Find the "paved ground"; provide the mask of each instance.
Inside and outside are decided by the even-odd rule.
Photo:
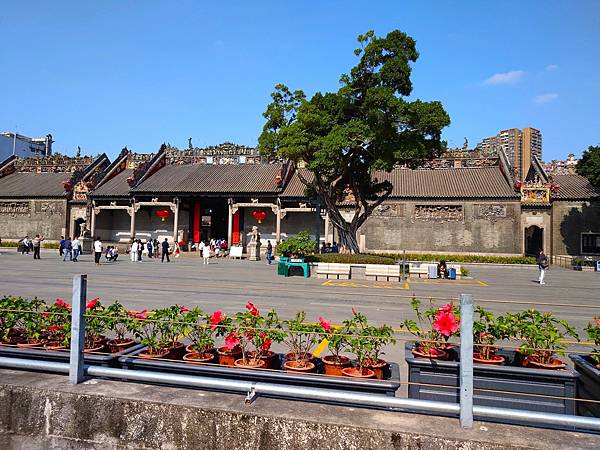
[[[98,297],[107,302],[117,299],[132,308],[149,308],[176,303],[190,306],[197,305],[208,311],[219,309],[232,314],[241,309],[249,299],[264,309],[276,308],[283,319],[291,317],[297,310],[304,309],[311,320],[323,316],[338,323],[349,316],[351,307],[361,310],[376,324],[387,323],[395,327],[407,317],[413,317],[409,304],[411,294],[423,298],[457,299],[460,293],[472,293],[476,303],[496,312],[521,310],[535,305],[539,310],[550,311],[568,320],[580,329],[595,315],[600,315],[600,272],[578,272],[557,268],[548,271],[546,286],[536,284],[537,269],[528,267],[470,266],[472,279],[455,281],[414,279],[406,283],[370,282],[359,278],[360,270],[356,270],[356,278],[350,281],[295,277],[285,278],[276,275],[276,265],[268,266],[264,261],[252,262],[244,260],[211,259],[211,264],[203,266],[199,257],[187,255],[163,264],[157,259],[132,264],[128,259],[95,267],[91,255],[83,255],[78,263],[64,262],[58,259],[55,251],[43,251],[41,260],[35,262],[31,256],[22,256],[13,249],[5,249],[0,252],[0,295],[9,294],[51,299],[71,297],[72,278],[76,273],[88,274],[88,297]],[[403,361],[403,351],[399,345],[388,351],[387,358],[398,361]]]

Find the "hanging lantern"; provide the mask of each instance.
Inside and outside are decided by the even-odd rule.
[[[523,183],[521,181],[517,180],[514,185],[515,190],[520,190],[523,185]]]
[[[257,220],[259,224],[265,219],[267,215],[265,211],[259,210],[252,212],[252,216],[253,216],[255,220]]]
[[[171,211],[168,209],[160,209],[156,211],[155,215],[160,218],[163,222],[171,215]]]

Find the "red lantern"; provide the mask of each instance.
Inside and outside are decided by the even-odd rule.
[[[156,216],[160,218],[163,222],[171,215],[171,211],[168,209],[160,209],[155,212]]]
[[[258,221],[258,223],[262,223],[262,219],[263,221],[265,219],[267,215],[265,211],[259,210],[252,212],[252,217],[253,215],[254,219]]]

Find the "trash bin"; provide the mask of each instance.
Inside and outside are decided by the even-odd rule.
[[[456,278],[456,269],[454,268],[449,268],[448,273],[448,278],[452,280],[455,280]]]
[[[428,278],[431,279],[437,279],[438,277],[438,268],[436,264],[429,264],[428,267]]]

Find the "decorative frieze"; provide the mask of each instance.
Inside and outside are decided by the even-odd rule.
[[[464,220],[464,214],[462,205],[415,205],[413,216],[414,221],[423,221],[444,222],[451,221],[458,222]]]
[[[475,205],[475,218],[487,220],[491,221],[495,221],[505,219],[513,219],[513,207],[511,206],[496,204],[484,204],[482,205]]]
[[[29,215],[31,211],[30,206],[30,202],[26,201],[19,202],[0,202],[0,215],[7,215],[10,217],[15,217],[23,215]]]
[[[404,217],[404,205],[396,203],[397,204],[385,204],[385,203],[376,207],[373,211],[372,215],[376,217]]]

